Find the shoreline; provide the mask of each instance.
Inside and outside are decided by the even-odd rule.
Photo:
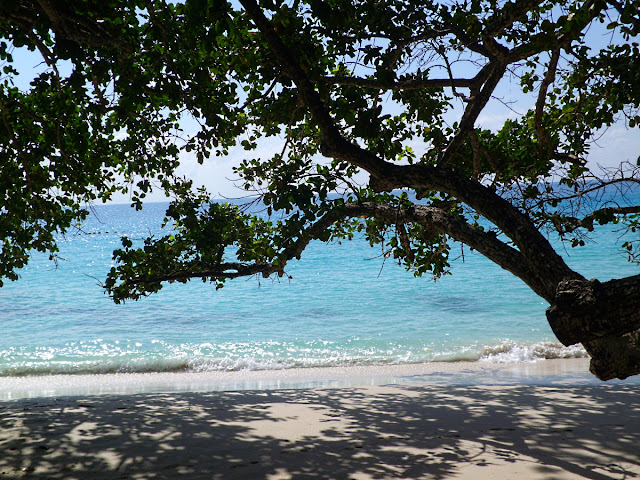
[[[469,362],[433,362],[421,364],[309,368],[273,370],[193,372],[124,373],[88,375],[65,375],[10,377],[0,377],[0,401],[9,401],[27,398],[97,395],[130,395],[139,393],[256,391],[290,389],[335,388],[350,388],[364,386],[395,385],[423,386],[444,385],[596,385],[604,384],[588,371],[589,358],[570,358],[511,363]],[[638,384],[638,379],[610,381],[605,384]]]

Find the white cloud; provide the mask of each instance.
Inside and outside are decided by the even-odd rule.
[[[592,168],[599,166],[606,168],[618,167],[621,163],[626,162],[636,163],[640,154],[640,132],[638,128],[631,129],[627,127],[621,122],[605,130],[602,130],[596,138],[596,143],[592,145],[588,158],[589,166]]]

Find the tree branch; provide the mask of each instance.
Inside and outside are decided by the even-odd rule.
[[[84,47],[95,48],[110,46],[117,47],[123,56],[133,53],[135,49],[131,44],[106,31],[101,24],[86,16],[67,11],[63,2],[54,3],[48,0],[28,0],[19,2],[18,8],[0,12],[0,17],[4,17],[12,24],[18,25],[27,31],[32,30],[41,23],[43,18],[48,19],[51,24],[51,30],[59,37],[68,39]]]
[[[396,165],[385,161],[357,145],[349,142],[343,137],[321,100],[313,85],[301,68],[296,58],[284,44],[254,0],[240,0],[243,5],[287,74],[297,86],[301,100],[309,109],[322,134],[321,153],[326,156],[340,159],[362,168],[371,174],[370,187],[378,191],[390,191],[396,188],[407,187],[422,190],[437,190],[453,195],[473,208],[498,226],[515,243],[529,263],[529,267],[544,281],[544,298],[551,298],[561,280],[583,277],[570,269],[531,222],[529,218],[508,202],[484,186],[448,169],[421,165]],[[490,74],[476,100],[467,107],[458,133],[447,149],[450,157],[463,141],[506,69],[506,63],[500,59],[490,64]]]
[[[366,215],[385,220],[390,223],[415,223],[432,228],[436,228],[456,240],[476,250],[504,269],[515,275],[526,283],[533,291],[546,300],[551,302],[553,298],[539,277],[528,265],[524,257],[519,251],[499,240],[494,233],[480,230],[471,226],[465,221],[438,208],[420,205],[414,205],[407,209],[400,210],[394,206],[369,202],[358,204],[346,205],[348,215],[352,217]]]
[[[492,189],[445,168],[422,165],[391,165],[387,170],[382,186],[385,192],[400,188],[410,188],[418,190],[437,190],[451,195],[468,205],[497,226],[513,241],[539,277],[544,279],[547,296],[552,296],[558,283],[564,279],[581,278],[583,277],[568,267],[564,261],[552,247],[527,216],[506,200],[495,193]]]
[[[581,21],[575,26],[570,28],[568,32],[560,35],[556,34],[554,44],[556,48],[568,48],[572,41],[579,37],[582,33],[584,28],[595,18],[605,6],[601,6],[601,9],[595,8],[594,0],[587,0],[581,8],[576,12],[568,17],[570,21],[574,21],[573,18],[577,18]],[[510,50],[507,57],[509,63],[514,63],[546,50],[550,47],[545,46],[546,42],[540,40],[548,36],[548,34],[538,34],[531,37],[531,42],[523,44]],[[587,13],[581,16],[582,11]]]
[[[551,55],[548,68],[540,87],[536,104],[534,122],[539,143],[538,145],[540,153],[548,158],[552,157],[553,147],[549,136],[542,124],[545,102],[548,89],[555,79],[557,66],[560,54],[560,47],[556,47]]]
[[[314,86],[305,74],[295,56],[283,42],[260,8],[254,0],[239,0],[264,38],[273,53],[282,65],[284,71],[297,86],[299,95],[304,105],[308,108],[322,135],[324,151],[341,151],[346,153],[348,161],[374,175],[383,176],[387,163],[383,160],[352,143],[348,142],[341,134],[339,129],[331,117]]]
[[[532,9],[540,4],[539,0],[517,0],[506,4],[495,14],[488,21],[483,33],[489,37],[493,37],[503,32],[504,30],[512,25],[520,18]]]
[[[506,70],[506,64],[502,62],[497,62],[492,68],[484,84],[477,94],[473,95],[464,112],[459,125],[458,131],[446,147],[438,164],[445,167],[462,144],[469,133],[473,128],[478,117],[488,102],[499,82],[502,78]]]
[[[597,179],[601,182],[594,186],[581,190],[577,193],[569,195],[553,197],[553,198],[546,201],[551,201],[551,200],[559,202],[578,198],[583,197],[590,193],[597,191],[612,185],[623,183],[636,183],[640,185],[640,178],[626,177],[620,178],[614,178],[609,180],[605,180]]]
[[[640,205],[635,206],[619,207],[605,207],[594,211],[581,219],[574,217],[564,217],[561,222],[557,220],[552,222],[560,234],[573,232],[575,230],[579,228],[584,228],[590,231],[593,231],[593,223],[599,219],[597,218],[604,218],[616,215],[627,215],[636,213],[640,213]]]
[[[197,270],[185,268],[150,277],[137,277],[128,282],[131,285],[148,285],[168,281],[182,281],[194,278],[231,279],[239,277],[260,274],[265,277],[275,273],[282,276],[287,263],[294,258],[300,258],[301,254],[311,241],[324,236],[335,222],[348,218],[355,218],[365,216],[374,217],[396,225],[411,223],[417,223],[431,230],[436,229],[469,246],[521,279],[535,292],[549,302],[553,300],[553,295],[549,295],[544,282],[528,265],[521,253],[498,239],[495,234],[474,228],[461,218],[449,214],[438,208],[420,205],[415,205],[407,209],[400,209],[394,206],[370,202],[363,202],[339,206],[305,229],[297,239],[281,251],[274,263],[254,263],[250,264],[238,262],[219,263],[210,267]]]
[[[466,88],[470,88],[478,83],[478,79],[474,78],[468,79],[464,78],[446,79],[415,79],[403,80],[395,82],[386,82],[373,78],[350,77],[344,76],[328,76],[324,78],[324,82],[329,85],[347,85],[373,89],[399,91],[444,88],[449,87]]]

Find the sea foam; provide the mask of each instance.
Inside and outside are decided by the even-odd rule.
[[[580,346],[565,347],[558,343],[546,342],[526,344],[507,341],[493,346],[473,347],[466,346],[455,349],[436,351],[424,346],[411,351],[398,347],[341,348],[328,342],[310,342],[299,344],[291,342],[267,342],[267,345],[257,344],[224,345],[222,349],[210,344],[195,345],[191,344],[176,345],[155,342],[151,351],[141,344],[125,346],[103,342],[91,344],[91,349],[85,344],[67,345],[59,349],[51,348],[41,348],[36,352],[26,348],[0,351],[0,376],[18,376],[64,374],[90,374],[168,372],[184,371],[197,372],[276,370],[303,368],[367,366],[472,361],[496,363],[531,362],[544,359],[586,357],[586,351]]]

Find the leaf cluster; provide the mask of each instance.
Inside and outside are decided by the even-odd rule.
[[[0,7],[0,166],[0,278],[15,279],[33,250],[57,253],[57,237],[87,216],[86,204],[109,200],[116,192],[129,192],[137,209],[152,188],[161,188],[174,199],[167,213],[168,235],[137,242],[125,238],[105,285],[117,302],[159,291],[163,281],[182,282],[195,277],[221,285],[226,278],[248,274],[282,274],[287,261],[298,256],[311,239],[339,240],[361,234],[419,275],[429,272],[437,277],[448,271],[451,233],[424,223],[395,221],[390,215],[362,218],[355,213],[365,202],[406,213],[419,203],[439,210],[448,220],[464,222],[481,232],[474,218],[490,218],[534,264],[536,255],[523,252],[531,245],[546,248],[536,229],[551,225],[561,234],[626,217],[637,227],[635,212],[614,213],[594,205],[582,221],[554,210],[561,201],[553,190],[557,184],[579,196],[589,190],[587,156],[596,133],[623,118],[630,129],[639,127],[638,1],[543,2],[478,0],[449,3],[402,0],[253,1],[187,0],[183,2],[70,0],[47,10],[33,0]],[[180,160],[190,156],[202,164],[213,155],[224,156],[238,146],[248,153],[236,169],[239,188],[256,196],[264,212],[250,215],[236,205],[216,203],[175,174]],[[524,110],[493,130],[483,128],[480,115],[497,96],[497,88],[507,83],[529,97]],[[586,31],[597,23],[612,33],[610,44],[597,49],[583,42]],[[43,68],[24,84],[16,55],[40,56]],[[282,148],[277,154],[257,155],[264,139],[279,139]],[[510,244],[505,243],[502,258],[513,258]],[[624,182],[638,180],[636,171]]]

